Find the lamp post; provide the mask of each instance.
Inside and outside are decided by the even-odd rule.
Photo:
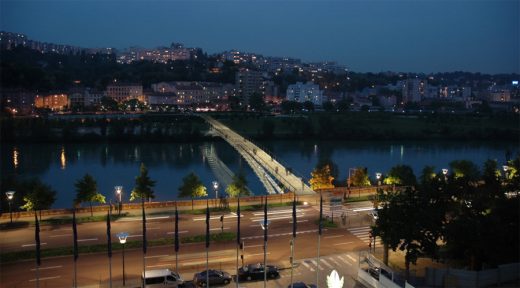
[[[442,170],[443,176],[444,174],[445,181],[447,181],[447,179],[448,169],[444,168]]]
[[[125,245],[128,235],[128,233],[124,232],[120,232],[122,233],[118,233],[117,236],[119,239],[120,244],[122,244],[122,260],[123,286],[125,286]]]
[[[380,182],[382,175],[382,173],[378,172],[376,173],[377,185],[380,186],[381,184],[381,180]]]
[[[122,207],[122,196],[123,186],[114,186],[115,192],[118,198],[118,215],[122,214],[121,213]]]
[[[8,200],[10,216],[10,221],[11,225],[13,223],[12,214],[12,207],[11,209],[12,202],[15,192],[16,191],[8,191],[4,194],[6,194]]]
[[[217,181],[213,181],[212,183],[215,193],[215,207],[218,205],[216,205],[218,197],[218,193],[219,183]]]
[[[503,165],[503,168],[502,166],[504,173],[504,175],[506,179],[508,178],[508,174],[509,166],[505,165]]]
[[[354,168],[349,168],[347,184],[347,189],[350,197],[351,189],[350,191],[351,183],[351,171],[355,171],[358,169]],[[346,197],[345,192],[343,198],[346,199]]]
[[[266,263],[267,257],[267,241],[264,236],[264,259],[263,263],[264,267],[264,288],[266,287],[267,279],[267,267]],[[268,221],[263,221],[261,222],[261,226],[262,230],[268,230],[268,227],[270,223],[270,221],[266,220]]]

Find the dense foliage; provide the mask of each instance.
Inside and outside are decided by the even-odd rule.
[[[520,250],[518,206],[520,208],[520,187],[519,182],[520,157],[508,162],[504,173],[499,169],[496,160],[489,160],[484,163],[482,173],[476,164],[466,160],[450,162],[450,167],[452,171],[445,175],[431,167],[425,167],[420,178],[420,183],[400,190],[378,191],[378,199],[380,207],[375,225],[372,229],[374,235],[381,237],[386,249],[405,251],[405,265],[408,273],[410,264],[416,262],[419,257],[428,257],[450,261],[452,265],[466,267],[472,270],[479,270],[485,267],[520,261]],[[388,261],[387,253],[384,260]]]

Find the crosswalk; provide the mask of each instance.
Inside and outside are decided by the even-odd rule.
[[[329,273],[333,270],[338,270],[346,266],[353,267],[357,267],[358,260],[354,257],[350,255],[346,254],[338,254],[340,255],[335,255],[320,257],[319,263],[320,265],[318,267],[318,260],[315,258],[296,260],[295,263],[295,272],[302,275],[306,275],[306,273],[315,272],[319,269],[320,273],[323,272]],[[285,269],[281,271],[281,276],[284,277],[290,275],[290,269]]]
[[[347,230],[362,241],[368,245],[370,241],[370,236],[369,234],[371,230],[371,227],[369,226],[361,226],[363,227],[348,228]],[[376,239],[376,245],[382,245],[381,239],[378,236]]]

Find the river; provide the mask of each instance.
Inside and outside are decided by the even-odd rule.
[[[173,200],[177,198],[178,190],[183,178],[190,172],[196,173],[208,189],[209,197],[216,197],[211,183],[216,180],[203,149],[213,148],[216,156],[233,172],[244,171],[249,187],[255,194],[266,194],[265,190],[256,176],[235,150],[224,141],[213,141],[209,142],[179,143],[94,143],[80,144],[76,143],[54,144],[43,143],[19,144],[3,144],[1,148],[2,164],[2,177],[14,174],[22,178],[38,177],[57,191],[57,199],[53,207],[58,208],[71,207],[75,194],[74,182],[89,172],[97,182],[99,191],[106,196],[108,200],[114,199],[114,186],[122,184],[124,191],[124,198],[127,202],[142,161],[148,168],[150,177],[157,181],[154,189],[157,200]],[[338,179],[345,182],[350,168],[359,167],[367,167],[372,179],[377,171],[384,173],[397,164],[410,165],[418,178],[424,165],[432,165],[438,170],[447,167],[452,160],[470,160],[481,167],[486,159],[496,159],[501,166],[505,161],[507,150],[512,157],[519,154],[518,142],[456,142],[426,141],[389,142],[377,141],[364,142],[330,141],[263,141],[258,144],[266,147],[280,162],[308,180],[311,172],[320,159],[330,159],[337,165],[339,173]],[[225,187],[219,187],[218,193],[223,193]]]

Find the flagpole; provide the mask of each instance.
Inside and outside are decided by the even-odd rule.
[[[209,222],[210,220],[209,203],[207,198],[206,220],[206,286],[209,287],[209,248]]]
[[[319,286],[319,270],[320,260],[320,246],[322,230],[322,219],[323,199],[320,193],[320,205],[319,224],[318,246],[317,256],[317,260],[316,279],[316,284],[318,288]]]
[[[77,288],[77,261],[78,255],[77,236],[77,227],[75,213],[75,209],[74,207],[73,214],[73,230],[74,250],[74,288]]]
[[[294,193],[293,202],[293,209],[292,213],[293,223],[293,230],[291,244],[291,254],[290,258],[291,270],[291,278],[290,283],[291,283],[290,287],[293,288],[293,280],[294,260],[294,248],[296,236],[297,221],[296,214],[296,193]]]
[[[109,287],[112,288],[112,256],[111,237],[111,233],[110,214],[110,209],[108,209],[107,216],[107,243],[109,262]]]
[[[146,235],[146,219],[144,203],[144,196],[143,194],[141,199],[142,201],[142,219],[143,245],[143,287],[147,286],[146,285],[146,254],[147,250]]]
[[[239,263],[239,251],[241,238],[240,231],[240,221],[241,223],[240,214],[240,193],[238,196],[237,215],[237,233],[236,260],[236,287],[239,288]]]
[[[176,272],[178,275],[178,255],[179,247],[178,228],[178,213],[177,202],[175,202],[175,237],[174,241],[175,249],[175,254]]]
[[[267,196],[265,196],[264,207],[264,288],[266,288],[267,278],[267,263],[266,265],[267,259],[267,235],[268,230],[267,215]]]
[[[41,263],[40,254],[40,237],[39,235],[40,231],[38,219],[36,210],[35,212],[35,238],[36,246],[35,244],[36,250],[36,288],[39,288],[39,267]]]

